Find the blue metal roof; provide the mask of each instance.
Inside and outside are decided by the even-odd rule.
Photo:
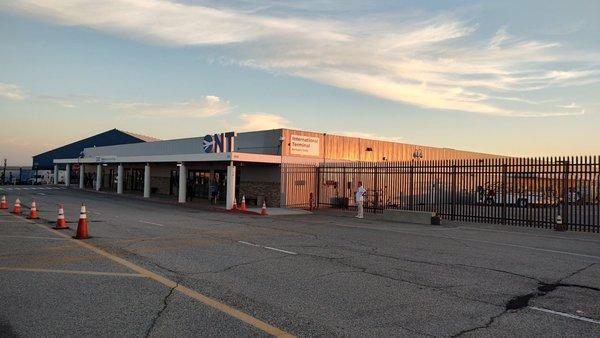
[[[123,131],[117,129],[113,129],[93,136],[88,138],[71,143],[55,149],[33,156],[33,162],[32,169],[36,170],[52,170],[54,167],[53,160],[63,158],[78,158],[85,148],[124,144],[137,143],[155,140],[155,139]],[[63,164],[60,168],[64,168]]]

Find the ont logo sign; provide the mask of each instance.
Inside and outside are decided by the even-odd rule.
[[[217,153],[230,152],[234,150],[234,148],[236,133],[234,132],[228,132],[226,133],[217,134],[211,135],[206,135],[203,140],[203,148],[205,153]]]

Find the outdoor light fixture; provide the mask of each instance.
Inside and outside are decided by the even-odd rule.
[[[412,157],[415,159],[419,159],[423,158],[423,151],[421,149],[417,149],[413,152]]]
[[[370,152],[374,150],[373,149],[372,147],[368,147],[367,146],[366,151]]]
[[[177,167],[181,167],[183,165],[181,163],[177,163]]]

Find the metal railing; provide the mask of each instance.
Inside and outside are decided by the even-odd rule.
[[[437,212],[443,219],[548,228],[553,228],[559,214],[564,224],[568,224],[571,230],[600,232],[600,164],[598,156],[542,158],[498,158],[494,159],[429,161],[324,163],[314,165],[296,164],[285,164],[282,173],[284,197],[286,206],[303,208],[322,207],[353,208],[357,184],[360,180],[367,190],[364,207],[371,212],[382,212],[386,209],[399,209]],[[312,192],[314,202],[309,201]]]

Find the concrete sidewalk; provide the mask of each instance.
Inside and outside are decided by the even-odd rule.
[[[138,194],[127,193],[119,194],[113,192],[101,191],[90,189],[69,188],[57,187],[61,189],[70,189],[75,191],[79,191],[93,193],[111,195],[122,198],[129,198],[139,200],[171,205],[199,210],[223,212],[232,212],[225,208],[224,203],[214,204],[207,200],[197,198],[183,203],[179,203],[176,198],[172,196],[156,195],[146,198]],[[269,216],[307,215],[312,212],[300,209],[269,207],[267,211]],[[260,215],[262,207],[248,207],[248,214]]]

